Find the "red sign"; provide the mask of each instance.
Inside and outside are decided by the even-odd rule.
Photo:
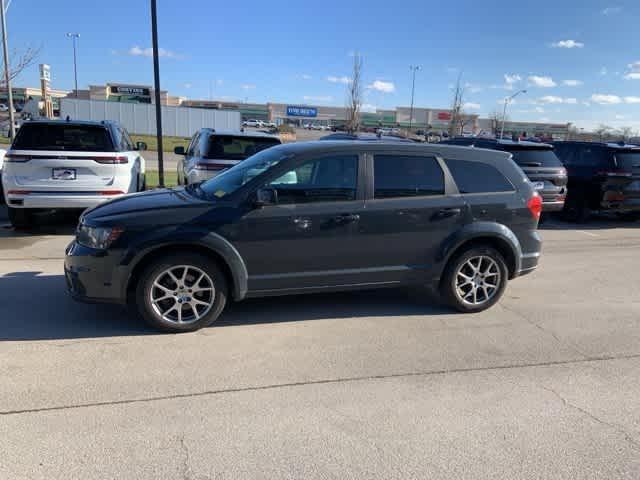
[[[447,121],[451,120],[452,115],[451,114],[450,112],[438,112],[437,117],[438,120],[443,120]]]

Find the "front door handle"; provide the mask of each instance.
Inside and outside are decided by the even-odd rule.
[[[462,211],[461,208],[445,208],[440,210],[433,214],[434,215],[430,218],[433,220],[439,220],[449,218],[455,216],[460,215]]]
[[[359,221],[360,217],[360,215],[356,214],[343,214],[335,217],[334,216],[334,221],[341,224],[350,223]]]

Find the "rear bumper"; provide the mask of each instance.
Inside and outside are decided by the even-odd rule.
[[[521,276],[526,275],[533,272],[538,267],[540,255],[540,252],[535,252],[537,253],[523,254],[521,261],[521,267],[519,271],[516,276]]]
[[[121,197],[123,195],[106,195],[84,194],[80,192],[72,194],[59,194],[52,192],[33,193],[25,195],[10,194],[6,191],[6,203],[13,208],[28,208],[51,209],[61,208],[78,209],[82,209],[94,207],[106,201]]]
[[[562,211],[564,207],[565,202],[563,201],[553,201],[551,202],[543,202],[542,208],[543,212],[555,212]]]

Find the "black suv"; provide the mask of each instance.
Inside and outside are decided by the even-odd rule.
[[[136,304],[141,315],[148,323],[167,331],[191,331],[211,324],[221,314],[228,297],[238,300],[251,297],[414,285],[436,287],[449,304],[464,313],[481,311],[498,302],[509,280],[537,268],[541,245],[537,227],[542,201],[520,169],[501,152],[434,145],[371,142],[321,141],[283,145],[264,150],[210,181],[182,188],[151,191],[108,202],[82,214],[75,239],[66,250],[65,271],[69,292],[79,300]]]
[[[591,211],[606,211],[618,213],[631,219],[640,219],[640,147],[635,145],[612,143],[596,143],[572,141],[554,142],[556,153],[567,169],[569,177],[569,193],[565,207],[565,215],[571,221],[586,221]]]
[[[515,162],[520,166],[542,196],[544,212],[557,212],[563,209],[567,193],[567,185],[568,181],[567,172],[562,163],[555,154],[553,145],[536,142],[470,137],[457,138],[441,142],[445,144],[476,147],[504,151],[511,153]]]

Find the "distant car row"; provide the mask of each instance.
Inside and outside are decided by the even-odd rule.
[[[267,122],[260,120],[253,119],[249,119],[242,122],[242,126],[244,127],[263,128],[275,128],[278,126],[273,122]]]

